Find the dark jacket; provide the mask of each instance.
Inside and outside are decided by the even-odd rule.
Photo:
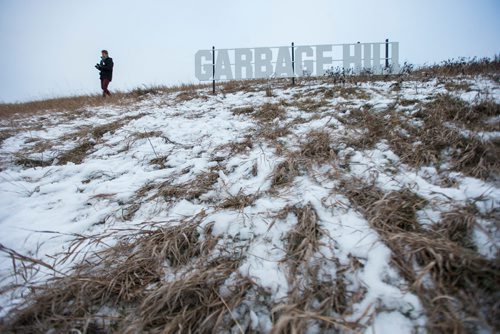
[[[112,80],[113,68],[114,64],[112,58],[107,57],[109,58],[103,59],[102,59],[96,68],[100,71],[100,79],[107,79],[111,81]]]

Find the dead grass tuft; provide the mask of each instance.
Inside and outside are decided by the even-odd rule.
[[[292,103],[288,102],[291,106],[296,106],[299,110],[307,112],[318,112],[322,111],[323,108],[329,104],[329,102],[325,99],[314,99],[309,97],[307,98],[298,99],[293,102]]]
[[[222,209],[233,209],[240,210],[244,209],[244,208],[252,205],[258,197],[258,194],[246,195],[242,193],[239,193],[235,195],[231,195],[220,203],[218,207]]]
[[[449,240],[464,248],[476,250],[476,246],[473,240],[473,230],[476,224],[476,219],[477,209],[473,204],[465,207],[460,207],[452,211],[443,214],[439,222],[432,226],[433,231],[438,234],[441,238]]]
[[[148,223],[138,230],[129,230],[118,238],[117,243],[93,254],[79,264],[67,275],[56,275],[45,284],[32,289],[26,303],[12,310],[2,328],[4,332],[69,332],[77,330],[83,332],[138,332],[142,331],[159,332],[175,332],[179,330],[215,329],[220,324],[234,321],[227,312],[238,304],[250,283],[241,279],[235,280],[231,290],[222,297],[218,291],[227,278],[238,267],[239,259],[223,258],[206,261],[207,256],[216,244],[217,239],[206,233],[201,238],[199,224],[203,215],[174,225],[166,226]],[[165,281],[165,271],[182,266],[189,263],[200,267],[170,281]],[[65,258],[73,256],[79,244],[90,238],[90,243],[100,243],[103,236],[78,238]],[[114,315],[101,311],[104,309],[113,310]],[[16,262],[21,259],[16,255]]]
[[[313,130],[305,136],[305,141],[300,144],[298,151],[288,151],[283,153],[285,159],[276,166],[271,176],[271,184],[272,188],[278,188],[291,184],[295,178],[300,175],[303,169],[310,168],[312,164],[332,163],[337,157],[335,150],[331,146],[332,140],[331,136],[327,131],[321,130]],[[280,148],[279,144],[277,144],[277,148]]]
[[[273,103],[265,103],[255,112],[252,115],[257,121],[262,122],[271,122],[276,119],[283,119],[286,114],[286,110],[281,104]]]
[[[28,157],[24,155],[17,153],[14,155],[15,159],[14,160],[15,164],[25,167],[30,168],[40,167],[44,167],[52,165],[53,161],[52,157],[46,159],[42,157],[39,159]]]
[[[240,154],[245,152],[253,148],[254,144],[254,142],[253,138],[249,135],[245,135],[242,140],[233,141],[219,146],[213,151],[217,153],[219,152],[228,151],[232,155]]]
[[[4,141],[14,135],[16,133],[12,130],[0,130],[0,145],[2,145]]]
[[[22,103],[18,103],[0,104],[0,118],[23,117],[41,113],[54,112],[78,112],[88,108],[100,106],[108,104],[121,105],[132,102],[127,100],[123,94],[118,93],[105,99],[97,95],[88,95],[56,98]]]
[[[137,132],[133,134],[134,138],[138,140],[143,139],[155,137],[162,137],[163,133],[162,131],[146,131],[142,132]]]
[[[246,80],[231,80],[226,82],[225,82],[220,85],[221,89],[221,90],[224,94],[228,94],[237,92],[242,91],[254,91],[251,87],[250,81]]]
[[[449,91],[455,92],[456,91],[463,91],[467,92],[471,91],[471,84],[465,81],[458,82],[455,80],[451,80],[453,81],[446,81],[444,85],[445,88]]]
[[[300,165],[296,158],[292,156],[290,156],[276,166],[271,177],[271,184],[272,188],[280,187],[291,184],[295,178],[295,177],[299,175],[300,171]]]
[[[416,213],[426,202],[408,190],[404,190],[385,194],[372,185],[364,185],[354,179],[340,187],[351,201],[365,216],[376,231],[393,252],[392,260],[410,285],[411,290],[418,295],[426,310],[428,319],[427,326],[429,332],[440,333],[475,331],[479,328],[499,328],[499,311],[497,302],[500,294],[497,288],[500,275],[500,267],[498,263],[484,258],[463,244],[471,222],[466,219],[453,230],[443,233],[443,228],[449,226],[457,217],[454,213],[446,214],[440,224],[432,231],[422,229],[417,222]],[[432,279],[432,283],[426,282],[428,276]],[[414,268],[416,263],[419,269]]]
[[[371,223],[376,230],[381,230],[388,233],[395,233],[400,231],[411,232],[417,232],[421,229],[416,219],[416,211],[422,208],[427,204],[426,200],[419,197],[414,193],[409,190],[396,191],[386,194],[377,189],[372,186],[355,188],[344,185],[347,190],[347,195],[357,206],[363,210],[374,210],[365,214],[370,217],[375,217],[378,219],[372,219]]]
[[[411,106],[415,105],[416,104],[420,103],[420,101],[416,99],[403,99],[399,100],[398,104],[404,107]]]
[[[193,180],[180,184],[164,184],[160,187],[156,196],[162,196],[166,201],[170,201],[174,199],[185,199],[189,200],[200,199],[201,196],[209,191],[212,187],[219,177],[219,174],[216,167],[209,170],[204,172],[203,172],[196,176]]]
[[[254,112],[254,107],[250,106],[244,106],[242,107],[238,107],[234,108],[231,110],[234,115],[250,114]]]
[[[95,146],[95,142],[86,141],[72,149],[69,150],[58,156],[58,164],[63,165],[69,162],[74,162],[72,163],[78,164],[82,163],[84,159],[88,154],[89,151]]]
[[[226,81],[218,85],[223,94],[227,94],[239,92],[255,92],[260,91],[269,85],[268,79],[248,79],[243,80],[232,80]],[[275,79],[274,84],[283,83],[286,79],[281,80],[279,79]]]
[[[461,128],[473,130],[484,126],[484,120],[498,113],[498,105],[486,102],[473,106],[449,95],[439,95],[435,100],[426,105],[424,109],[416,115],[423,120],[423,125],[418,127],[406,127],[408,137],[392,132],[397,136],[391,140],[391,144],[404,161],[414,166],[437,164],[444,159],[443,154],[446,150],[451,164],[451,169],[462,172],[467,175],[484,179],[495,177],[499,174],[500,166],[498,159],[500,152],[500,143],[497,139],[489,140],[481,140],[472,134],[467,135],[461,132]]]
[[[160,169],[161,168],[165,168],[166,167],[166,163],[168,159],[169,156],[167,155],[160,155],[150,160],[149,163],[152,165],[158,165]]]
[[[61,154],[57,158],[59,165],[63,165],[69,162],[73,163],[78,164],[82,163],[85,158],[94,147],[97,144],[102,141],[102,137],[107,133],[112,133],[124,125],[122,120],[94,127],[90,129],[84,129],[75,134],[66,135],[74,137],[76,135],[77,142],[81,142],[77,146]],[[78,136],[88,137],[89,134],[91,137],[90,139],[86,139],[78,138]]]
[[[353,87],[340,87],[337,94],[345,99],[355,99],[368,100],[370,96],[368,94],[365,90],[359,87],[351,86]]]
[[[196,98],[199,98],[200,96],[196,90],[190,90],[188,91],[183,91],[179,93],[176,97],[177,100],[182,102],[189,101]]]
[[[370,149],[388,134],[387,132],[387,128],[393,128],[396,118],[391,118],[383,117],[387,114],[374,111],[368,108],[362,108],[360,109],[353,109],[346,115],[339,117],[339,121],[343,123],[357,134],[355,137],[348,137],[340,139],[346,146],[361,149]]]
[[[317,215],[312,205],[309,203],[302,207],[294,207],[289,210],[297,217],[297,223],[294,229],[289,232],[286,237],[286,242],[287,258],[293,261],[293,266],[295,269],[291,272],[295,272],[297,266],[297,264],[311,257],[313,253],[317,251],[319,246],[319,240],[322,234],[318,221]]]
[[[487,75],[498,74],[500,71],[500,60],[497,54],[493,59],[487,58],[475,58],[468,59],[464,58],[458,59],[450,59],[434,65],[424,67],[413,72],[411,77],[419,78],[426,77],[424,78],[441,77],[455,77],[461,75]]]
[[[455,150],[452,154],[452,168],[465,174],[485,180],[490,178],[495,179],[500,175],[500,162],[498,158],[500,155],[500,139],[488,140],[483,141],[475,138],[463,138],[456,143]]]
[[[193,333],[217,332],[223,328],[230,328],[234,326],[238,328],[239,324],[234,320],[229,312],[237,307],[241,303],[251,283],[243,278],[236,281],[228,292],[222,295],[220,289],[230,275],[237,269],[239,261],[228,259],[224,260],[220,259],[206,263],[205,267],[189,272],[180,279],[167,283],[151,292],[140,305],[135,314],[131,314],[126,321],[130,321],[130,325],[125,326],[124,332],[133,333],[146,331],[151,332],[174,333],[180,332]]]
[[[43,113],[61,112],[74,113],[81,112],[87,109],[96,107],[112,105],[117,106],[128,106],[142,100],[148,96],[155,95],[178,92],[183,96],[196,97],[198,90],[206,89],[209,84],[183,84],[181,85],[167,86],[155,85],[138,87],[127,92],[112,91],[113,96],[104,98],[98,94],[92,95],[71,96],[54,98],[43,100],[18,103],[0,103],[0,118],[5,119],[5,118],[22,117]]]
[[[500,139],[482,139],[475,134],[478,129],[488,129],[486,121],[497,116],[499,108],[496,103],[489,101],[484,101],[475,105],[471,105],[450,95],[438,95],[436,99],[426,104],[418,111],[410,115],[395,110],[393,105],[385,111],[375,111],[368,108],[350,110],[352,111],[338,119],[351,129],[349,136],[339,139],[344,145],[361,149],[369,149],[385,138],[394,152],[400,157],[403,162],[415,167],[428,166],[435,166],[438,170],[444,162],[449,169],[461,172],[466,175],[486,179],[496,179],[500,173],[500,164],[498,158],[500,154]],[[491,130],[499,125],[490,125]]]
[[[267,124],[262,126],[257,130],[256,136],[277,144],[277,140],[284,137],[288,136],[291,132],[289,128],[289,126],[285,125],[282,126],[278,124]]]
[[[99,125],[94,127],[84,126],[73,132],[64,134],[64,135],[54,140],[40,140],[33,145],[22,150],[15,155],[14,163],[27,167],[42,167],[51,165],[55,162],[59,165],[63,165],[69,162],[79,164],[83,162],[86,157],[90,154],[95,146],[103,142],[103,137],[108,133],[112,134],[123,126],[128,122],[140,118],[143,114],[130,116],[105,124]],[[44,151],[52,149],[54,151],[54,146],[65,144],[68,142],[74,142],[76,146],[60,153],[56,152],[52,153],[51,156],[43,156]],[[163,134],[159,131],[153,132],[135,133],[136,139],[145,138]],[[40,158],[34,158],[33,153],[40,153]]]
[[[336,158],[336,153],[332,146],[333,141],[330,133],[325,130],[312,130],[305,136],[306,140],[300,145],[300,150],[299,152],[300,156],[310,161],[318,162],[319,163],[330,162]]]
[[[362,328],[358,321],[346,321],[347,315],[352,312],[352,305],[360,301],[362,294],[347,293],[343,271],[347,269],[342,267],[336,258],[327,260],[321,259],[318,255],[321,243],[320,239],[325,233],[319,223],[319,219],[312,205],[309,203],[304,206],[286,206],[278,216],[283,217],[291,213],[297,217],[297,223],[293,229],[288,232],[285,239],[285,245],[287,253],[286,261],[289,266],[289,278],[291,289],[287,301],[276,305],[273,309],[273,316],[276,320],[270,333],[298,333],[305,332],[313,326],[324,332],[346,331],[351,332]],[[327,261],[333,261],[339,270],[335,278],[330,277],[321,278],[320,267],[332,264]]]
[[[115,121],[117,122],[113,122],[95,127],[90,131],[90,134],[96,139],[100,139],[107,133],[112,133],[124,125],[125,124],[121,121]]]

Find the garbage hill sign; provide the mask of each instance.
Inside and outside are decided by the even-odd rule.
[[[320,76],[329,73],[357,74],[367,72],[375,74],[390,73],[398,73],[400,69],[399,60],[399,42],[387,42],[373,43],[315,45],[289,46],[226,49],[198,50],[195,55],[195,76],[200,81],[265,78],[276,77]],[[383,58],[381,50],[385,50]]]

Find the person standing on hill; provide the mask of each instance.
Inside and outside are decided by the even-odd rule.
[[[112,58],[110,58],[107,50],[102,50],[101,53],[102,54],[100,63],[96,64],[95,66],[100,72],[101,88],[103,92],[103,97],[112,96],[108,89],[109,84],[112,80],[113,68],[114,64]]]

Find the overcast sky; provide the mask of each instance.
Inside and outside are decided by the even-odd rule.
[[[101,49],[108,49],[116,64],[114,76],[110,89],[129,89],[143,85],[198,82],[194,76],[194,53],[199,49],[207,49],[213,46],[224,48],[287,45],[291,42],[304,45],[382,41],[386,38],[400,42],[400,60],[418,64],[438,62],[442,60],[464,56],[492,57],[500,52],[500,0],[275,0],[222,0],[204,1],[184,0],[180,1],[142,0],[0,0],[0,101],[10,102],[94,92],[99,92],[98,72],[92,67],[99,59]]]

